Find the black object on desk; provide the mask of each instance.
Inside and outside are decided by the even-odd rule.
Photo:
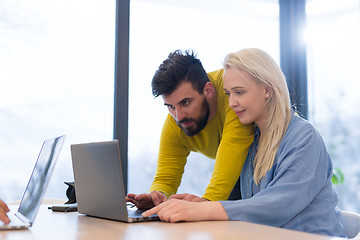
[[[76,212],[77,210],[77,203],[73,203],[71,204],[55,205],[48,208],[55,212]]]

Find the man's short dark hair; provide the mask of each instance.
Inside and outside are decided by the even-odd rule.
[[[180,51],[182,50],[177,50],[169,54],[168,58],[161,64],[153,77],[152,82],[152,92],[155,97],[157,97],[160,95],[168,95],[172,93],[181,83],[185,81],[191,83],[194,89],[198,91],[202,95],[205,84],[210,81],[209,80],[208,76],[199,59],[197,59],[196,54],[192,50]]]

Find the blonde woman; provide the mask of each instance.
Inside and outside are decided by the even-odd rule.
[[[343,228],[340,222],[340,213],[337,208],[338,198],[332,187],[332,163],[321,136],[311,124],[294,113],[291,109],[288,90],[284,75],[274,60],[264,51],[257,49],[245,49],[228,55],[224,62],[224,91],[229,97],[229,104],[244,125],[252,123],[256,126],[254,141],[250,148],[240,176],[242,200],[232,201],[202,202],[188,202],[180,199],[189,198],[188,194],[182,194],[175,196],[170,200],[144,213],[145,216],[157,213],[162,220],[168,222],[214,220],[238,220],[307,232],[335,236],[345,236]]]

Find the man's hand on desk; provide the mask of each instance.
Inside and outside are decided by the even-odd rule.
[[[133,194],[131,193],[127,194],[126,199],[127,202],[130,202],[134,204],[137,208],[142,209],[149,209],[160,204],[161,203],[167,201],[167,197],[161,192],[157,191],[153,191],[149,193],[137,194]]]
[[[171,196],[170,196],[169,200],[171,199],[175,199],[188,201],[193,202],[204,202],[208,201],[208,200],[197,196],[192,194],[184,193],[182,194],[175,194]]]
[[[6,213],[9,212],[9,209],[7,205],[1,200],[0,201],[0,221],[5,222],[3,223],[8,224],[10,221]]]
[[[213,202],[209,201],[203,202],[191,202],[183,200],[171,199],[147,211],[142,214],[145,218],[156,213],[162,221],[168,222],[191,221],[221,220],[229,220],[225,210],[220,202]]]

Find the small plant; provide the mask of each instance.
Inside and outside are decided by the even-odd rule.
[[[344,175],[341,170],[342,169],[336,168],[333,169],[332,183],[336,185],[341,184],[343,183],[344,179]]]

